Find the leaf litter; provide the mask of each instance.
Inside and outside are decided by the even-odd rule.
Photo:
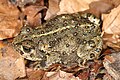
[[[114,78],[114,79],[118,79],[120,77],[117,77],[110,74],[109,76],[109,71],[105,71],[108,69],[114,69],[114,64],[112,64],[113,68],[108,65],[109,61],[113,61],[114,63],[114,58],[108,57],[112,55],[116,54],[111,51],[115,51],[119,52],[120,50],[120,37],[119,33],[120,33],[119,19],[120,15],[119,16],[120,11],[119,10],[120,6],[119,5],[120,1],[118,0],[81,0],[83,1],[77,0],[48,0],[50,1],[42,0],[28,0],[30,1],[24,0],[0,0],[0,51],[0,79],[3,80],[29,80],[79,80],[83,80],[94,79],[94,80],[98,78],[101,79],[108,79],[110,80]],[[103,40],[104,44],[103,46],[103,50],[101,54],[100,59],[96,60],[93,62],[88,62],[89,67],[87,69],[85,68],[80,68],[76,67],[72,68],[66,68],[62,67],[58,68],[60,66],[53,65],[53,67],[48,69],[50,70],[49,71],[39,70],[35,70],[32,68],[27,67],[26,64],[29,62],[25,62],[19,53],[18,53],[14,50],[10,44],[11,44],[12,40],[19,32],[22,26],[26,24],[23,23],[27,23],[31,26],[34,27],[39,25],[43,23],[44,21],[49,19],[57,15],[61,14],[74,13],[79,11],[90,12],[94,14],[100,18],[102,14],[103,26],[102,24]],[[102,78],[99,77],[102,74]],[[119,74],[118,71],[117,74]],[[7,39],[7,44],[6,42]],[[103,64],[104,61],[104,66]]]

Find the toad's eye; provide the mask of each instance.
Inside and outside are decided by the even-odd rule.
[[[31,52],[31,48],[24,46],[23,47],[23,51],[26,53],[30,53]]]

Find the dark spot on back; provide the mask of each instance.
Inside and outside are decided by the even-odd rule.
[[[86,34],[84,31],[83,36],[87,36],[87,32]]]
[[[95,54],[94,53],[90,53],[90,58],[94,58],[95,56]]]
[[[41,34],[44,34],[44,31],[41,31]]]
[[[58,35],[57,34],[57,32],[53,33],[54,36]]]
[[[86,29],[90,28],[90,26],[85,26]]]
[[[71,45],[67,44],[66,43],[66,47],[69,47]]]
[[[49,43],[50,47],[54,47],[55,45],[55,41],[50,41]]]
[[[29,32],[30,30],[30,28],[26,28],[26,31]]]
[[[61,40],[61,38],[57,38],[57,41],[60,42]]]
[[[40,35],[40,32],[37,32],[37,35]]]
[[[75,32],[73,34],[74,36],[78,36],[76,35],[79,33]]]
[[[81,42],[80,38],[77,38],[77,43],[80,44]]]

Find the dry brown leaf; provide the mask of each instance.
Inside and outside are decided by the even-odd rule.
[[[59,10],[59,6],[60,0],[49,0],[49,7],[46,13],[45,20],[49,19],[53,16],[56,15],[56,14]]]
[[[118,6],[118,7],[113,9],[110,14],[103,15],[103,25],[102,29],[105,33],[110,34],[118,34],[119,36],[120,32],[120,6]],[[106,16],[106,17],[105,18],[105,16]]]
[[[31,4],[36,2],[36,0],[11,0],[12,3],[15,4],[20,7],[23,7],[27,4],[31,3]]]
[[[80,80],[87,80],[89,76],[89,71],[87,71],[89,70],[85,71],[79,74],[78,76]]]
[[[60,70],[56,72],[46,72],[42,80],[81,80],[77,77],[73,76],[73,74],[71,73],[67,73],[63,71]]]
[[[120,51],[120,42],[118,43],[106,42],[106,45],[110,47],[116,51]]]
[[[111,77],[113,76],[111,76],[107,73],[106,73],[103,78],[103,80],[115,80]]]
[[[94,12],[107,13],[114,7],[113,4],[109,3],[111,2],[100,1],[97,1],[90,3],[89,7],[90,5],[90,9],[94,9],[96,11]]]
[[[61,0],[50,0],[49,3],[49,8],[46,15],[45,20],[46,20],[56,15],[68,13],[74,13],[79,11],[83,11],[89,9],[89,4],[94,1],[98,1],[96,0],[81,0],[83,1],[77,0],[68,0],[70,1],[63,0],[59,1]],[[94,12],[96,12],[95,10]]]
[[[110,49],[108,49],[104,51],[103,54],[103,55],[107,55],[112,53]]]
[[[5,44],[1,42],[0,44],[2,45],[0,49],[0,54],[2,54],[2,55],[0,59],[0,76],[4,76],[1,78],[5,78],[7,80],[14,80],[19,77],[24,77],[26,75],[25,71],[25,67],[23,58],[10,46],[6,45]]]
[[[24,77],[25,75],[25,69],[24,68],[26,67],[22,66],[25,64],[20,64],[24,62],[20,62],[24,60],[20,59],[17,59],[9,57],[6,57],[0,60],[0,76],[5,76],[3,77],[7,80],[14,80],[19,77]]]
[[[115,62],[115,60],[112,56],[106,55],[104,61],[105,62],[107,62],[111,63]]]
[[[32,6],[29,6],[24,9],[24,14],[28,17],[26,17],[29,24],[29,25],[33,26],[37,26],[41,24],[41,14],[39,12],[47,7],[41,6],[36,6],[30,5]]]
[[[111,1],[115,6],[115,7],[119,6],[120,2],[120,0],[111,0]]]
[[[120,80],[120,57],[119,59],[120,55],[120,52],[116,53],[113,53],[108,56],[109,55],[105,56],[105,58],[103,62],[103,64],[108,73],[116,80]]]
[[[112,34],[108,34],[104,33],[103,38],[103,43],[104,41],[103,48],[106,49],[108,45],[110,47],[117,51],[120,51],[120,41],[119,37],[120,37],[119,35]]]
[[[118,51],[119,49],[120,51],[120,6],[118,6],[118,7],[113,9],[110,14],[103,15],[103,25],[102,29],[104,34],[103,37],[103,38],[105,45],[113,48]]]
[[[19,77],[24,77],[25,75],[25,70],[23,66],[21,65],[24,65],[19,63],[21,63],[21,59],[17,59],[17,60],[13,58],[9,57],[7,57],[0,60],[0,76],[5,76],[3,77],[7,80],[14,80]],[[18,64],[20,65],[17,65]]]
[[[102,2],[113,4],[115,8],[116,7],[119,6],[120,2],[120,0],[101,0],[99,1],[104,1]]]
[[[13,36],[17,35],[21,27],[22,23],[19,19],[18,21],[19,14],[20,14],[18,9],[14,6],[11,4],[10,4],[8,0],[0,0],[0,40],[13,37]]]
[[[89,4],[94,1],[98,1],[96,0],[61,0],[59,7],[60,5],[60,11],[56,14],[70,13],[74,13],[79,11],[83,11],[89,9]]]
[[[96,75],[99,70],[103,65],[102,66],[102,61],[100,61],[96,60],[92,66],[91,64],[92,69],[91,72],[95,73]]]
[[[30,80],[41,80],[44,75],[45,71],[41,70],[37,70],[27,69],[27,79]]]
[[[103,37],[104,43],[106,41],[115,43],[119,42],[119,37],[116,36],[118,35],[108,34],[104,33]]]

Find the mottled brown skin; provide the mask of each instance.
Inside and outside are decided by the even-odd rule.
[[[102,41],[100,27],[99,27],[101,23],[100,19],[89,13],[81,13],[77,12],[79,13],[67,14],[65,14],[59,15],[49,20],[48,21],[39,27],[34,28],[36,29],[32,29],[32,28],[27,26],[22,28],[21,32],[19,35],[15,37],[14,42],[13,40],[14,47],[17,51],[21,52],[23,57],[29,60],[35,61],[39,61],[40,63],[40,67],[45,68],[54,63],[59,63],[64,65],[65,66],[71,66],[75,64],[80,65],[82,64],[80,63],[90,60],[97,59],[102,49]],[[40,27],[42,26],[42,28]]]

